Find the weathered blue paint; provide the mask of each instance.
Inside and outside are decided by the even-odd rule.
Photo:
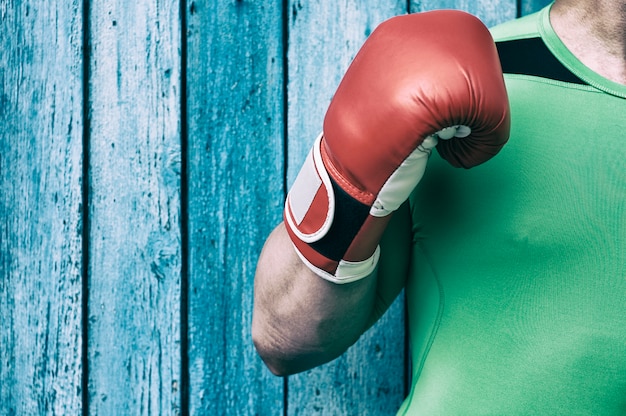
[[[534,12],[539,10],[552,2],[552,0],[521,0],[521,3],[519,13],[520,16],[526,15]]]
[[[457,9],[466,11],[473,14],[481,19],[486,25],[490,27],[498,23],[515,18],[517,14],[517,0],[420,0],[418,1],[411,1],[411,7],[413,12],[437,9]]]
[[[188,69],[187,76],[188,115],[189,285],[189,352],[189,407],[192,415],[252,414],[281,415],[283,407],[283,382],[266,369],[253,348],[250,332],[255,265],[264,240],[280,219],[283,200],[283,158],[283,58],[282,5],[276,1],[263,2],[229,1],[218,2],[193,0],[187,10]]]
[[[129,2],[124,1],[92,0],[90,4],[90,33],[89,114],[91,119],[89,169],[90,200],[89,282],[89,337],[88,342],[90,415],[158,414],[175,415],[181,405],[180,383],[181,379],[180,319],[181,271],[180,192],[181,148],[180,125],[181,30],[178,1],[173,0]]]
[[[0,414],[142,414],[297,414],[393,414],[404,396],[408,364],[405,360],[404,307],[401,296],[379,323],[337,361],[285,380],[272,376],[254,352],[250,336],[254,268],[265,237],[281,217],[284,191],[292,182],[305,155],[322,125],[324,112],[343,73],[364,40],[381,21],[393,15],[447,7],[470,11],[490,25],[543,8],[547,0],[456,1],[452,0],[340,2],[254,2],[231,0],[217,3],[206,0],[89,1],[88,25],[83,20],[83,1],[67,0],[52,3],[33,0],[3,4],[0,16],[0,206]],[[82,50],[83,27],[89,27],[89,49]],[[89,70],[83,79],[83,63]]]
[[[81,3],[77,1],[51,2],[28,0],[16,2],[3,2],[0,6],[0,142],[0,415],[80,414],[82,410],[81,384],[82,372],[81,272],[82,268],[81,204],[82,146],[82,61],[81,57],[82,21]]]

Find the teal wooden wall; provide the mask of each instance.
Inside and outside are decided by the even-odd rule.
[[[187,0],[124,1],[120,0],[0,0],[0,392],[1,415],[188,415],[294,415],[393,414],[406,392],[408,368],[402,298],[353,348],[335,362],[306,373],[283,379],[272,376],[256,355],[250,337],[253,278],[256,260],[266,235],[280,219],[284,194],[321,125],[324,111],[341,76],[366,36],[383,20],[394,15],[437,8],[460,8],[475,13],[490,25],[539,9],[547,0],[301,1],[268,2]]]

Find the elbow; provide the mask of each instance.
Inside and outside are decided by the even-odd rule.
[[[301,360],[298,354],[290,351],[285,345],[278,342],[273,338],[253,325],[252,330],[252,340],[258,354],[268,369],[276,376],[282,377],[291,375],[303,371],[307,369],[298,364]]]
[[[254,344],[257,351],[262,360],[271,373],[279,377],[283,377],[291,375],[297,372],[292,369],[290,365],[291,360],[284,356],[282,356],[277,351],[267,347],[263,342],[253,339]]]
[[[282,377],[291,375],[309,370],[332,360],[341,354],[331,350],[306,344],[301,344],[293,341],[276,331],[269,331],[261,328],[253,322],[252,331],[252,340],[257,352],[267,367],[274,375]]]

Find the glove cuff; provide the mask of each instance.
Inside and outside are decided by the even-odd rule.
[[[284,213],[284,222],[296,250],[303,261],[317,275],[335,283],[346,283],[368,276],[375,268],[378,258],[377,250],[371,254],[375,247],[368,241],[367,246],[372,247],[362,256],[350,257],[350,252],[358,252],[360,232],[367,221],[371,207],[353,198],[330,177],[323,160],[320,147],[321,134],[315,142],[287,197]],[[369,257],[365,260],[360,260],[365,256]]]
[[[354,262],[353,261],[341,260],[337,262],[326,258],[313,250],[307,245],[303,246],[294,241],[294,249],[304,264],[313,272],[318,276],[330,282],[337,284],[344,284],[354,282],[362,279],[370,275],[375,269],[378,263],[380,253],[380,249],[377,245],[375,252],[366,260]],[[303,253],[299,248],[304,248],[303,251],[307,252],[308,256]],[[325,268],[318,267],[317,264],[325,266]],[[335,270],[332,273],[326,270]]]

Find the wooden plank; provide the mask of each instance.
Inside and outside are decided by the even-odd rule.
[[[82,11],[80,1],[51,2],[28,0],[19,2],[3,2],[0,8],[0,155],[0,323],[0,415],[38,414],[80,415],[82,410],[81,384],[82,374],[81,318],[82,314],[81,208],[82,142]]]
[[[439,9],[455,9],[464,10],[480,18],[486,25],[490,27],[502,22],[516,18],[517,12],[517,0],[422,0],[411,0],[411,12],[415,12]]]
[[[311,2],[291,1],[288,17],[289,35],[288,64],[289,72],[288,95],[288,184],[292,183],[313,141],[321,130],[324,115],[331,98],[345,71],[366,38],[379,23],[392,16],[406,13],[406,1],[361,1],[351,0],[344,2]],[[383,318],[340,358],[328,364],[305,373],[289,377],[288,390],[288,413],[296,415],[395,414],[405,395],[404,324],[403,301],[400,297]]]
[[[284,198],[283,183],[283,95],[282,2],[214,1],[189,1],[188,11],[188,110],[189,148],[188,153],[189,255],[189,414],[208,415],[243,414],[280,415],[283,411],[283,382],[267,370],[254,350],[250,334],[254,271],[263,242],[271,230],[280,220]]]
[[[100,415],[156,414],[163,415],[178,414],[181,406],[180,294],[181,282],[180,183],[181,158],[180,115],[180,79],[181,73],[180,36],[181,30],[179,2],[171,0],[129,2],[118,0],[95,0],[90,2],[90,110],[91,124],[90,147],[90,204],[91,228],[89,258],[89,377],[90,413]]]
[[[554,0],[521,0],[520,10],[519,11],[519,15],[523,16],[540,10],[544,7],[552,2]]]

